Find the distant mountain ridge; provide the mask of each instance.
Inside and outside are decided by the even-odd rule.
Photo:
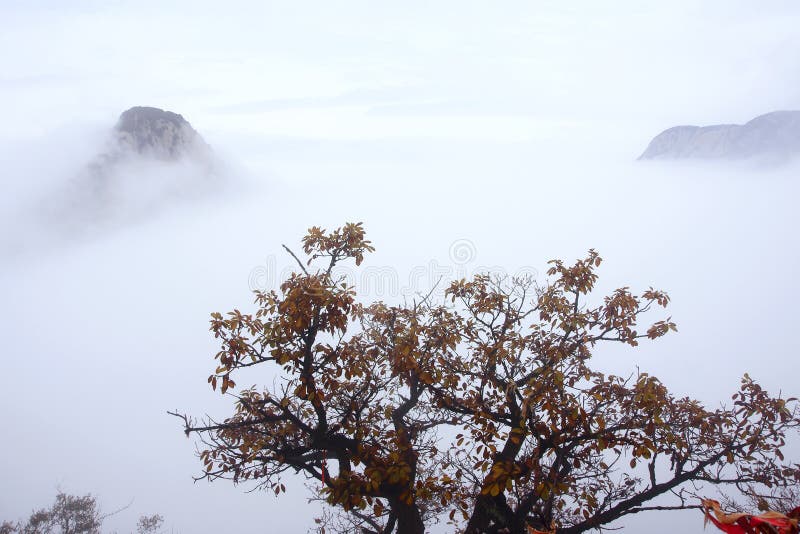
[[[759,116],[744,124],[725,124],[706,126],[678,126],[667,129],[655,137],[641,156],[639,160],[668,159],[735,159],[762,158],[778,161],[787,160],[800,156],[800,111],[794,110],[772,112]]]

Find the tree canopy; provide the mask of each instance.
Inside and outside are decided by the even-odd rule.
[[[699,507],[700,486],[720,486],[730,498],[772,494],[799,482],[800,466],[784,460],[781,448],[800,423],[797,400],[771,395],[745,374],[729,405],[711,409],[695,399],[674,396],[656,377],[637,371],[610,376],[591,367],[593,351],[606,342],[637,346],[641,340],[654,340],[677,329],[669,317],[644,318],[668,306],[669,295],[652,287],[637,294],[625,286],[601,297],[594,293],[601,258],[594,250],[572,264],[551,260],[544,283],[531,278],[504,278],[483,274],[450,283],[441,303],[426,295],[401,305],[360,302],[354,288],[336,274],[336,266],[350,260],[358,266],[373,247],[360,224],[348,224],[332,231],[312,227],[301,243],[307,262],[292,253],[299,267],[276,291],[256,291],[254,312],[212,313],[211,330],[221,344],[209,385],[234,399],[234,414],[220,421],[172,412],[183,420],[185,433],[200,436],[201,479],[226,479],[284,493],[283,475],[300,473],[315,483],[308,486],[335,511],[321,519],[320,531],[421,533],[434,521],[450,521],[454,530],[469,533],[582,532],[603,527],[632,513]],[[276,378],[270,386],[238,387],[236,381],[253,366],[272,369]]]
[[[93,495],[89,494],[81,496],[71,495],[59,490],[52,507],[35,510],[31,513],[27,521],[5,521],[0,524],[0,534],[100,534],[102,525],[105,519],[129,508],[133,502],[111,513],[101,513],[97,500]],[[165,519],[159,514],[149,516],[145,515],[140,516],[137,525],[137,534],[160,534]]]

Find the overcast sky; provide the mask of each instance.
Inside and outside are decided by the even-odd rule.
[[[394,274],[397,289],[371,291],[388,300],[426,289],[440,268],[455,276],[486,269],[543,273],[550,258],[574,259],[593,246],[607,259],[601,271],[601,288],[658,286],[670,292],[679,333],[635,350],[598,350],[598,365],[622,375],[640,367],[661,377],[670,388],[714,404],[727,400],[746,371],[772,389],[793,394],[798,317],[797,167],[761,169],[729,165],[643,164],[634,161],[654,135],[673,125],[742,122],[768,111],[800,108],[800,4],[795,1],[549,2],[233,2],[47,2],[0,0],[0,246],[0,329],[5,380],[0,395],[1,442],[0,519],[19,518],[52,499],[57,487],[73,493],[94,492],[108,511],[134,500],[131,510],[109,520],[109,526],[126,533],[140,513],[161,512],[176,533],[305,531],[315,514],[300,483],[282,500],[223,483],[192,485],[200,464],[167,408],[225,416],[230,404],[207,391],[205,378],[213,368],[214,341],[206,330],[209,312],[250,307],[253,285],[274,285],[288,262],[279,245],[297,243],[306,227],[362,220],[379,250],[364,264]],[[29,230],[41,195],[51,197],[101,149],[103,136],[123,110],[147,104],[183,114],[223,159],[229,184],[224,198],[170,205],[81,239]],[[703,531],[699,513],[663,515],[649,531]]]

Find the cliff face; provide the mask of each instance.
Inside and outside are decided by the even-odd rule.
[[[696,126],[680,126],[669,128],[654,138],[639,159],[680,159],[693,158],[716,159],[741,159],[759,157],[782,160],[800,156],[800,111],[777,111],[757,117],[743,125],[729,124],[700,127]]]

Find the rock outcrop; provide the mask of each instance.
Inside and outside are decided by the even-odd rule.
[[[198,132],[179,114],[152,107],[133,107],[122,113],[109,135],[103,148],[55,197],[50,217],[60,222],[72,220],[74,226],[142,219],[175,203],[204,196],[221,186],[219,162]]]
[[[175,160],[185,156],[192,156],[207,151],[208,147],[201,137],[183,117],[182,115],[152,107],[133,107],[122,113],[114,129],[120,149],[135,152],[139,154],[166,160]]]
[[[115,125],[111,124],[99,140],[95,129],[91,138],[97,143],[94,155],[88,160],[74,161],[74,168],[60,168],[47,188],[15,203],[19,212],[13,214],[14,219],[26,220],[25,225],[31,229],[26,235],[55,244],[90,238],[125,226],[149,221],[180,206],[203,205],[210,207],[232,190],[233,172],[212,150],[182,115],[151,107],[134,107],[122,113]],[[27,236],[16,242],[0,243],[0,257],[4,251],[22,255],[28,247]]]
[[[210,161],[211,149],[182,115],[152,107],[133,107],[122,113],[112,132],[107,148],[90,166],[93,172],[102,174],[121,161],[128,159],[146,159],[169,162],[185,159],[201,163]]]
[[[777,111],[757,117],[743,125],[732,124],[705,126],[677,126],[666,130],[654,138],[639,159],[684,159],[691,158],[714,159],[744,159],[753,158],[782,161],[800,156],[800,111]]]

